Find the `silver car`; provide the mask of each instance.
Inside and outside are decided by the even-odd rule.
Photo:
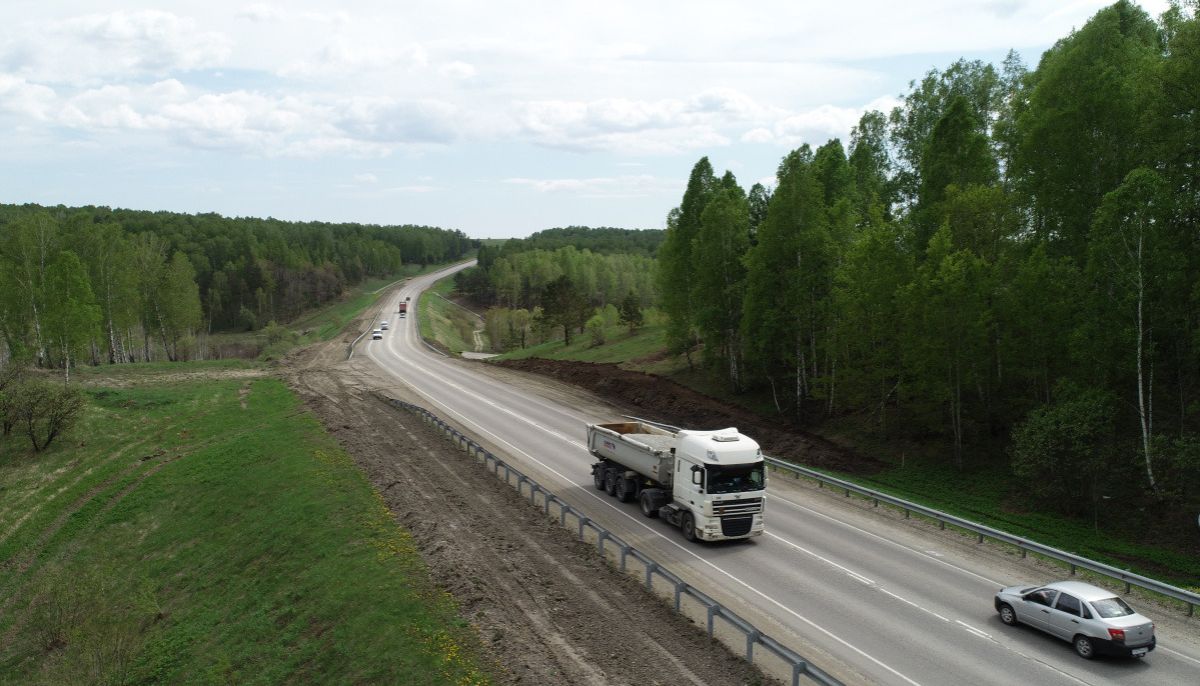
[[[1105,589],[1078,581],[1060,581],[1041,586],[1014,586],[1001,589],[995,596],[994,604],[1002,622],[1007,625],[1026,624],[1072,643],[1078,655],[1087,659],[1103,654],[1142,658],[1156,647],[1153,622],[1133,610],[1124,600]]]

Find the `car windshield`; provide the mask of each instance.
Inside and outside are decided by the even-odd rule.
[[[763,471],[763,464],[759,462],[754,464],[730,466],[708,465],[707,470],[707,489],[709,493],[731,493],[744,491],[761,490],[764,484]]]
[[[1118,596],[1090,602],[1097,612],[1102,618],[1110,618],[1121,617],[1135,614],[1135,611],[1119,597]]]

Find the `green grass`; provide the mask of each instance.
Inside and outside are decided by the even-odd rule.
[[[354,289],[347,298],[289,323],[288,328],[299,333],[301,337],[301,343],[307,343],[330,340],[336,336],[346,325],[377,300],[382,289],[401,278],[431,271],[437,267],[429,267],[424,270],[414,268],[410,271],[406,270],[399,276],[376,279],[370,279]]]
[[[1019,489],[1020,483],[1000,464],[975,468],[965,475],[939,461],[915,460],[901,467],[897,466],[870,477],[854,477],[854,481],[866,486],[1071,553],[1106,563],[1116,567],[1200,591],[1200,557],[1135,540],[1118,537],[1103,528],[1097,529],[1096,523],[1033,510],[1006,507],[1012,493]],[[1100,525],[1111,514],[1100,511]]]
[[[624,363],[654,356],[665,347],[665,329],[660,326],[646,326],[631,334],[626,326],[618,325],[606,328],[605,334],[607,342],[603,345],[596,346],[589,335],[573,332],[571,344],[567,347],[561,339],[503,353],[498,359],[523,359],[532,357],[550,359],[572,360],[599,363]]]
[[[433,339],[455,354],[475,349],[471,332],[480,325],[479,320],[446,298],[454,291],[454,281],[452,275],[435,282],[432,287],[425,291],[419,300],[419,322],[422,336]]]
[[[487,683],[475,634],[457,618],[454,603],[433,584],[407,532],[399,528],[363,475],[280,381],[262,378],[145,384],[124,389],[92,387],[83,423],[42,455],[33,455],[15,435],[0,444],[0,683],[381,683],[442,684]]]

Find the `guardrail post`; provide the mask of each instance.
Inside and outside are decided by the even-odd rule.
[[[761,635],[757,630],[748,631],[746,638],[746,660],[752,664],[753,664],[753,645],[757,642]]]
[[[530,504],[536,506],[536,498],[535,493],[542,490],[540,486],[530,480],[531,487],[530,496]]]
[[[604,541],[609,538],[610,534],[607,530],[603,529],[598,529],[598,539],[597,543],[598,549],[599,554],[603,557],[605,553],[604,548]],[[582,532],[581,537],[582,539]]]
[[[681,612],[681,598],[684,591],[686,590],[687,584],[681,581],[675,584],[674,603],[674,608],[676,612]]]
[[[584,528],[591,520],[587,517],[579,514],[578,536],[581,541],[584,537]]]
[[[714,617],[721,607],[718,605],[712,605],[707,607],[707,633],[710,638],[712,638],[714,634]]]
[[[620,548],[620,558],[619,567],[621,572],[627,572],[627,567],[626,563],[627,557],[631,549],[629,545],[622,545]]]
[[[1072,563],[1070,565],[1070,575],[1075,577],[1076,573],[1076,565]]]
[[[651,561],[646,567],[645,574],[646,579],[645,583],[648,590],[652,590],[652,583],[653,573],[657,571],[659,565],[655,562]]]

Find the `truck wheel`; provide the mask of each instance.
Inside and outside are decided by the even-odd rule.
[[[689,513],[683,513],[681,520],[681,528],[684,538],[690,542],[695,542],[697,539],[693,516]]]
[[[611,496],[615,496],[616,494],[618,476],[616,470],[608,467],[604,472],[605,491]]]
[[[598,465],[593,468],[593,479],[594,485],[597,490],[605,490],[605,469],[602,465]]]
[[[636,492],[636,483],[631,479],[618,476],[616,484],[616,498],[621,502],[628,502],[632,500]]]
[[[654,494],[651,490],[643,490],[639,498],[640,507],[643,514],[649,518],[656,518],[658,515],[658,508]]]

